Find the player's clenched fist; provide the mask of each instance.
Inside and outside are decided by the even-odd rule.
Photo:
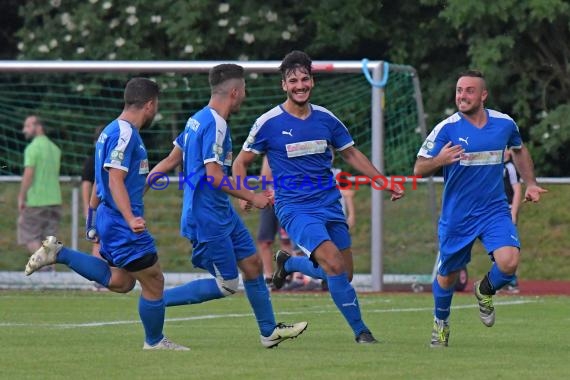
[[[143,232],[146,228],[146,224],[145,220],[141,217],[136,217],[128,221],[129,226],[133,232],[138,233],[139,233]]]
[[[270,199],[265,195],[261,193],[255,193],[251,202],[256,208],[262,209],[266,207],[270,204]]]
[[[245,201],[247,200],[240,199],[239,201],[239,205],[240,209],[247,212],[251,211],[252,205],[253,204],[249,201]]]
[[[404,187],[398,183],[394,183],[391,190],[391,201],[395,201],[403,197],[405,193]]]

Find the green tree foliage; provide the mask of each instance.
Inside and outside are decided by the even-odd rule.
[[[535,154],[542,155],[551,150],[544,147],[543,132],[532,132],[535,128],[541,131],[553,117],[561,118],[560,131],[570,129],[567,103],[570,96],[570,3],[566,0],[498,0],[494,1],[432,0],[371,1],[353,0],[290,1],[286,0],[260,1],[246,0],[221,3],[208,0],[177,1],[173,0],[48,0],[30,0],[22,4],[19,12],[24,26],[17,32],[20,59],[145,59],[162,60],[233,59],[280,59],[289,51],[296,48],[305,50],[315,59],[383,59],[416,67],[421,77],[428,124],[433,125],[454,110],[453,96],[456,74],[470,67],[481,69],[486,75],[491,93],[489,106],[510,114],[517,120],[524,137],[531,139]],[[556,174],[556,162],[538,167],[541,175]],[[557,145],[558,151],[570,141],[562,137],[548,142]],[[570,176],[566,165],[561,171]]]

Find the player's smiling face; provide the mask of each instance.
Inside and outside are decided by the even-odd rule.
[[[299,106],[303,106],[309,101],[312,88],[314,87],[314,82],[312,76],[307,71],[302,68],[297,68],[288,72],[284,80],[282,80],[282,88],[287,94],[288,99]]]
[[[473,77],[462,77],[457,81],[456,92],[456,105],[459,111],[466,115],[470,115],[474,114],[484,107],[483,105],[487,98],[488,93],[487,92],[483,78]]]

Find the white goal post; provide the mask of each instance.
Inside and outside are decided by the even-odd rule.
[[[74,72],[107,73],[145,72],[160,73],[207,73],[212,67],[222,63],[235,63],[243,66],[246,72],[267,73],[278,73],[279,61],[0,61],[0,73],[67,73]],[[359,73],[365,71],[371,84],[372,155],[371,160],[375,167],[384,173],[384,132],[383,117],[384,85],[388,76],[387,63],[383,61],[313,61],[313,71],[319,73]],[[370,290],[377,291],[383,291],[383,210],[382,193],[372,190],[371,223],[371,282]],[[405,72],[413,78],[413,83],[418,116],[417,124],[423,139],[426,135],[426,130],[423,106],[418,76],[414,68],[409,66],[390,64],[389,70],[393,72]],[[435,190],[430,180],[430,195],[435,205]]]

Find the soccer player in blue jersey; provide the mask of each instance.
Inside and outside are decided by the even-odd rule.
[[[181,234],[193,243],[192,262],[194,266],[207,270],[214,278],[194,280],[184,285],[166,290],[164,296],[167,306],[195,304],[232,295],[238,290],[238,268],[242,270],[244,288],[257,320],[261,335],[260,339],[263,346],[269,348],[275,347],[284,340],[297,337],[308,327],[306,321],[289,325],[275,322],[271,300],[263,275],[262,262],[251,236],[231,204],[228,194],[250,202],[257,208],[267,207],[269,200],[265,195],[252,193],[245,187],[239,188],[234,180],[228,176],[232,161],[232,140],[227,120],[231,114],[237,113],[246,95],[243,67],[233,64],[221,64],[211,69],[209,75],[211,97],[208,105],[188,119],[185,129],[174,142],[175,146],[169,156],[160,162],[148,176],[151,181],[155,172],[168,172],[183,162],[184,194],[181,221]]]
[[[330,147],[334,148],[353,167],[371,178],[381,175],[365,156],[356,148],[348,130],[336,116],[324,107],[311,104],[309,100],[314,83],[312,73],[312,61],[306,53],[294,50],[284,58],[280,67],[283,89],[287,95],[285,102],[268,111],[257,119],[233,166],[233,176],[244,178],[248,167],[259,154],[266,154],[273,173],[275,192],[275,209],[280,222],[292,239],[309,257],[292,257],[284,251],[279,251],[276,256],[277,268],[273,278],[275,288],[281,288],[288,273],[301,272],[314,278],[326,279],[334,302],[352,328],[357,343],[376,343],[375,339],[367,326],[363,322],[356,292],[350,283],[353,271],[351,241],[340,200],[341,196],[331,172],[332,158]],[[392,192],[392,199],[396,200],[403,196],[403,189],[398,186]]]
[[[108,125],[100,135],[96,144],[95,173],[96,181],[90,202],[90,208],[87,220],[87,237],[92,240],[97,237],[91,234],[95,225],[101,245],[100,252],[104,260],[65,247],[53,236],[46,237],[41,248],[34,253],[26,266],[25,273],[29,275],[44,266],[56,263],[64,264],[79,274],[116,292],[126,293],[132,290],[138,280],[142,289],[138,307],[145,334],[144,350],[170,350],[185,351],[189,348],[171,342],[163,334],[165,304],[163,299],[164,281],[153,238],[146,229],[142,197],[149,168],[146,149],[139,133],[140,129],[150,126],[157,112],[159,89],[157,83],[145,78],[133,78],[127,83],[124,93],[125,106],[119,117]],[[95,224],[93,218],[95,206],[97,208]]]
[[[496,291],[512,280],[518,266],[520,244],[517,230],[513,223],[506,198],[503,182],[503,153],[506,147],[511,147],[513,158],[526,185],[525,199],[537,203],[545,190],[538,186],[534,175],[533,162],[527,149],[523,145],[517,125],[508,115],[483,107],[488,95],[484,77],[479,71],[468,71],[459,75],[456,87],[456,105],[459,111],[438,124],[426,139],[418,153],[414,173],[423,177],[432,175],[442,167],[445,184],[442,209],[439,224],[439,241],[440,257],[438,263],[438,273],[433,282],[432,289],[435,303],[431,347],[447,347],[450,331],[448,322],[455,282],[459,271],[467,265],[471,257],[471,249],[476,239],[480,239],[493,262],[491,269],[482,280],[474,283],[474,292],[479,305],[481,322],[490,328],[495,323],[495,310],[492,299]]]

